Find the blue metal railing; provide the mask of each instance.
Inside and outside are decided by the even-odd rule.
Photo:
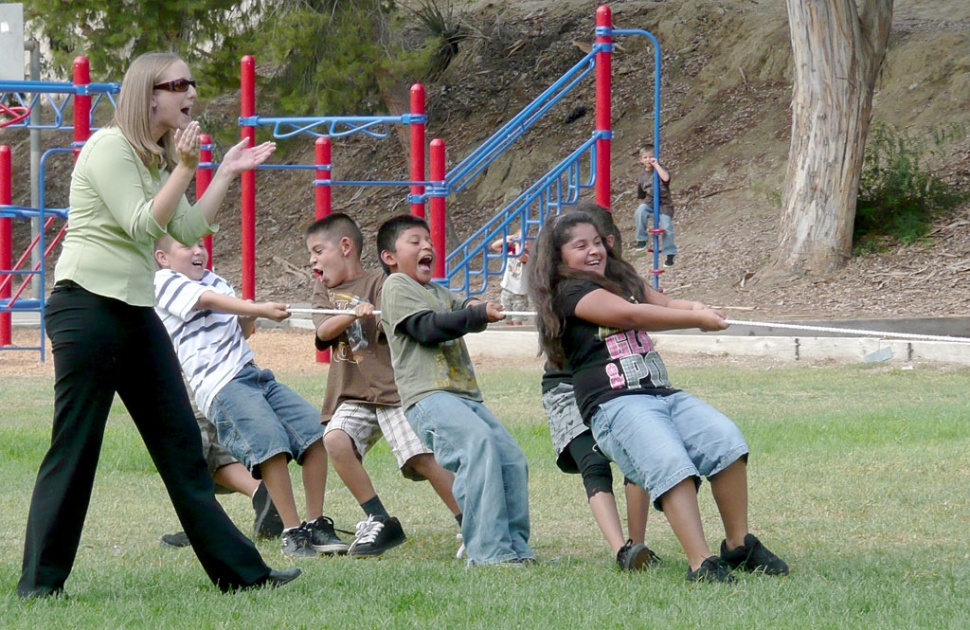
[[[71,118],[64,113],[72,103],[75,96],[79,94],[92,96],[90,115],[90,124],[93,130],[95,113],[99,104],[104,100],[115,106],[115,95],[120,92],[120,83],[92,83],[85,85],[77,85],[67,82],[0,81],[0,102],[12,102],[21,107],[28,107],[32,112],[35,108],[47,106],[54,112],[54,120],[49,124],[32,124],[30,118],[5,127],[11,129],[39,129],[73,131],[73,124],[65,124]],[[64,99],[59,102],[53,95],[65,95]],[[33,95],[29,98],[25,98],[28,94]]]

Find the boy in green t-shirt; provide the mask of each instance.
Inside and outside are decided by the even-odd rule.
[[[321,418],[325,426],[324,443],[333,467],[368,517],[357,525],[356,537],[348,552],[352,556],[376,556],[406,541],[406,536],[399,520],[388,513],[362,464],[364,456],[383,436],[391,447],[403,477],[417,481],[427,479],[460,524],[461,513],[452,494],[453,474],[440,466],[412,429],[404,416],[394,379],[387,339],[374,312],[380,309],[380,293],[385,277],[383,270],[366,271],[361,264],[362,234],[356,222],[345,213],[333,213],[311,224],[306,231],[306,242],[315,278],[312,302],[315,309],[340,309],[354,312],[346,315],[314,315],[316,349],[332,348],[333,352]]]
[[[484,405],[463,337],[465,333],[484,330],[488,323],[505,319],[500,304],[470,300],[464,303],[448,289],[432,281],[434,255],[428,227],[422,218],[402,214],[387,221],[379,227],[377,242],[379,259],[388,276],[383,285],[381,315],[388,338],[395,378],[407,421],[443,467],[455,473],[453,493],[463,514],[462,531],[469,565],[533,563],[535,555],[529,546],[528,471],[525,456],[507,430]]]

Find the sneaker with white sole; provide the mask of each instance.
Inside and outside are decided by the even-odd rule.
[[[376,515],[370,515],[368,519],[357,524],[355,539],[350,546],[349,555],[355,557],[371,557],[380,555],[388,550],[401,544],[407,539],[399,520],[395,517]]]
[[[349,549],[349,545],[338,537],[335,531],[333,520],[327,516],[322,516],[306,524],[306,528],[309,530],[310,534],[311,545],[316,552],[327,555],[342,555],[347,553]]]

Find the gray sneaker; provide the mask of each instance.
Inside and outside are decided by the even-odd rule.
[[[617,553],[616,560],[620,569],[624,571],[638,571],[647,566],[659,564],[661,559],[644,544],[636,544],[630,539]]]
[[[281,540],[282,544],[281,552],[284,556],[291,557],[316,557],[316,552],[311,545],[310,532],[307,528],[306,523],[300,525],[283,531]]]

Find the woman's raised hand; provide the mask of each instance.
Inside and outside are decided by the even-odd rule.
[[[229,150],[225,155],[220,166],[220,170],[224,168],[233,175],[255,168],[264,162],[276,150],[276,143],[268,141],[248,149],[249,139],[244,139]]]
[[[195,170],[199,164],[200,154],[200,130],[198,121],[192,121],[183,129],[177,129],[174,138],[179,159],[181,164],[190,169]]]

